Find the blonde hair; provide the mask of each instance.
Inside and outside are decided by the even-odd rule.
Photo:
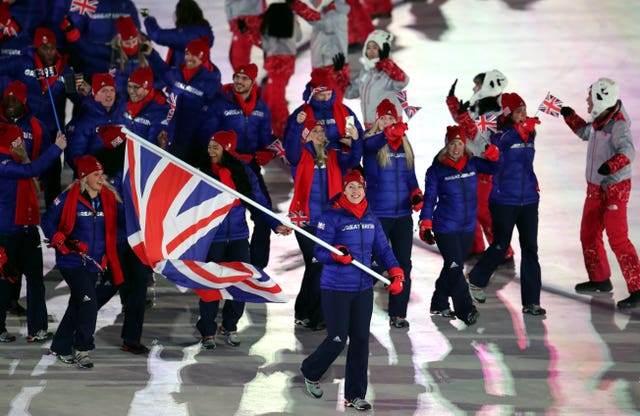
[[[439,162],[443,162],[443,161],[447,156],[447,144],[445,144],[445,145],[438,153],[436,157]],[[471,150],[467,147],[465,142],[464,152],[468,157],[472,156],[472,154]]]
[[[115,197],[116,201],[120,202],[124,202],[123,201],[121,197],[115,188],[106,179],[106,175],[105,177],[105,181],[103,182],[103,186],[113,193]],[[85,191],[87,188],[86,181],[87,183],[87,178],[86,176],[80,179],[79,180],[81,193]],[[71,185],[66,189],[70,189],[73,184],[72,182]]]
[[[411,145],[406,135],[404,135],[402,141],[402,146],[405,153],[405,156],[408,169],[412,169],[414,165],[414,153]],[[382,147],[377,153],[377,157],[376,158],[379,165],[383,168],[387,167],[390,162],[389,148],[388,144]],[[365,140],[370,137],[381,132],[377,127],[377,123],[364,133]]]
[[[129,59],[122,46],[122,40],[120,35],[115,35],[112,39],[110,43],[111,49],[112,50],[111,57],[111,65],[115,67],[115,63],[119,58],[120,66],[120,71],[125,71],[125,66]],[[138,44],[139,46],[137,54],[136,53],[140,67],[148,67],[149,65],[148,61],[145,55],[142,51],[143,39],[139,34],[138,37]]]

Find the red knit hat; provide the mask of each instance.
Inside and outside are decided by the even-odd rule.
[[[25,84],[19,80],[15,80],[8,84],[4,92],[3,99],[9,96],[13,96],[20,101],[24,105],[26,105],[27,99],[27,88]]]
[[[120,35],[122,40],[125,41],[130,40],[138,36],[138,31],[136,27],[133,19],[129,16],[121,16],[116,19],[115,25],[119,35]]]
[[[98,93],[102,88],[110,86],[110,87],[117,88],[113,77],[108,73],[98,73],[93,75],[92,82],[92,90],[94,95]]]
[[[75,159],[75,163],[77,167],[78,175],[79,178],[83,178],[94,172],[99,170],[103,170],[103,166],[101,164],[94,156],[88,155],[84,155]]]
[[[353,169],[343,177],[343,189],[351,182],[357,182],[361,184],[366,190],[366,183],[365,179],[360,170],[357,169]]]
[[[316,125],[321,125],[324,129],[324,127],[321,122],[318,121],[313,118],[308,116],[305,120],[304,127],[302,133],[302,139],[306,141],[307,138],[310,133]]]
[[[317,68],[312,71],[311,75],[310,86],[315,89],[319,89],[320,91],[325,90],[333,90],[334,88],[332,79],[329,74],[325,69],[321,68]]]
[[[130,75],[128,81],[139,85],[145,89],[150,90],[152,87],[154,79],[152,69],[149,67],[139,67],[133,71]]]
[[[209,38],[204,36],[203,38],[195,39],[189,42],[185,50],[197,57],[202,61],[207,61],[210,54],[210,47],[208,42]]]
[[[21,129],[16,125],[7,123],[0,123],[0,148],[9,150],[13,147],[19,145],[23,140],[23,133]]]
[[[104,125],[97,128],[98,135],[102,138],[103,144],[105,148],[115,148],[126,141],[126,136],[122,130],[121,126],[108,125]]]
[[[10,4],[7,2],[3,1],[0,5],[0,21],[3,24],[8,21],[11,17],[10,8]]]
[[[447,130],[445,138],[445,143],[448,143],[447,144],[451,141],[456,139],[460,140],[466,145],[467,138],[466,137],[464,130],[461,126],[457,125],[453,125],[455,126],[447,126]]]
[[[49,29],[45,27],[40,27],[36,29],[34,36],[34,42],[33,47],[37,49],[44,44],[51,44],[56,45],[57,42],[54,33]]]
[[[522,98],[516,93],[503,93],[501,97],[502,100],[503,116],[507,116],[517,109],[518,107],[522,106],[526,106],[526,104]]]
[[[379,104],[376,109],[376,119],[377,119],[384,115],[391,115],[397,122],[398,118],[397,111],[395,105],[389,100],[385,98]]]
[[[235,131],[230,130],[228,131],[219,131],[215,133],[210,139],[210,141],[214,141],[223,147],[224,150],[232,154],[235,150],[237,142],[237,137]]]
[[[242,65],[238,67],[238,69],[234,72],[234,76],[237,74],[243,74],[250,78],[253,82],[255,82],[258,72],[258,68],[256,64],[250,63],[251,64]]]

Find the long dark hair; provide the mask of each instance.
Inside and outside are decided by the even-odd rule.
[[[220,166],[229,170],[233,181],[237,191],[248,198],[253,200],[254,196],[249,177],[244,165],[240,160],[225,150],[222,155],[219,164]],[[250,206],[246,202],[242,201],[245,206]]]
[[[209,22],[204,17],[203,12],[199,5],[193,0],[179,0],[175,9],[175,23],[177,28],[189,25],[206,26],[210,26]]]

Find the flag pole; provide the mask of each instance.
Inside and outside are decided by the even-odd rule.
[[[200,178],[215,188],[222,191],[227,192],[258,209],[262,212],[272,217],[335,254],[344,255],[341,251],[298,226],[294,224],[286,217],[281,217],[249,198],[183,161],[170,153],[137,135],[123,126],[122,129],[128,138],[133,140],[145,148],[169,160],[190,173]],[[353,258],[351,264],[387,285],[391,283],[391,281]]]

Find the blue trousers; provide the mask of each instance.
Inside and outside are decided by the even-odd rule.
[[[309,319],[311,328],[324,321],[321,304],[321,299],[320,280],[323,264],[314,259],[314,252],[315,242],[308,238],[296,232],[295,235],[303,256],[305,267],[300,289],[295,302],[295,318],[300,320]],[[313,235],[316,234],[316,227],[307,226],[303,229]]]
[[[86,267],[68,269],[68,268],[59,269],[70,290],[70,295],[67,308],[52,341],[51,350],[58,354],[63,355],[71,354],[73,348],[80,351],[86,351],[95,349],[94,340],[98,306],[97,308],[96,285],[99,273],[89,271]]]
[[[484,253],[470,273],[470,282],[479,287],[486,287],[492,274],[504,259],[504,255],[510,243],[514,227],[518,229],[521,254],[520,274],[521,282],[521,300],[523,306],[540,303],[541,279],[541,270],[538,258],[538,246],[537,242],[538,230],[538,203],[521,206],[502,205],[493,203],[489,206],[491,214],[494,234],[494,241]]]
[[[321,297],[326,326],[327,335],[323,341],[313,353],[302,362],[301,370],[305,378],[314,381],[319,380],[343,350],[348,338],[349,344],[346,361],[345,376],[345,399],[365,398],[368,383],[367,379],[370,323],[373,309],[373,289],[357,292],[333,291],[323,289]]]
[[[39,231],[36,226],[23,227],[21,231],[12,235],[0,237],[0,246],[4,246],[8,259],[16,268],[20,273],[25,275],[27,284],[27,326],[29,335],[34,335],[40,330],[48,330],[47,310],[45,298],[45,289],[43,273],[43,265],[41,244]],[[11,292],[11,285],[8,285],[6,290]],[[3,323],[5,321],[0,314]]]
[[[402,317],[406,317],[411,288],[411,279],[410,275],[412,268],[411,258],[413,242],[413,220],[411,215],[395,218],[379,218],[384,232],[389,240],[392,250],[404,273],[403,291],[397,295],[393,295],[389,294],[388,309],[388,314],[391,318],[395,316]]]
[[[121,286],[114,286],[110,274],[104,275],[96,288],[96,295],[99,309],[105,304],[120,290],[124,304],[124,316],[121,337],[124,343],[129,344],[140,343],[146,307],[146,298],[148,283],[152,270],[149,266],[144,265],[135,254],[126,241],[118,244],[118,254],[125,281]]]
[[[236,261],[249,262],[249,245],[248,240],[234,240],[227,242],[216,242],[211,245],[207,257],[207,261],[219,262],[224,261]],[[217,327],[216,321],[215,321],[219,308],[220,301],[205,302],[200,299],[199,306],[200,318],[196,324],[196,327],[203,337],[215,335]],[[226,300],[222,312],[222,327],[228,331],[236,331],[238,322],[244,313],[245,302]]]
[[[475,231],[463,233],[435,233],[436,242],[443,259],[443,267],[438,278],[435,283],[435,290],[432,297],[431,304],[431,310],[436,310],[441,311],[449,307],[448,297],[452,297],[454,309],[458,318],[462,319],[466,319],[471,311],[473,304],[464,274],[464,261],[470,250],[474,237]]]

